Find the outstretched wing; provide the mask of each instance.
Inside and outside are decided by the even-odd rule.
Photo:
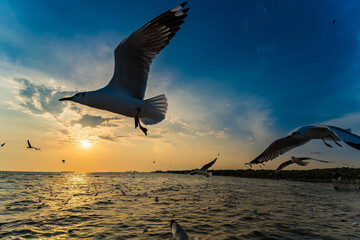
[[[301,157],[303,158],[299,158],[297,159],[304,160],[312,160],[320,162],[329,163],[333,163],[330,161],[322,160],[313,158],[305,157]]]
[[[115,58],[115,69],[113,77],[108,85],[109,88],[121,89],[128,92],[132,97],[143,100],[147,83],[148,75],[152,61],[157,55],[170,41],[176,34],[187,15],[186,13],[189,9],[189,8],[182,10],[186,3],[185,1],[184,3],[166,12],[155,18],[145,25],[134,32],[127,38],[122,41],[117,47],[114,52]]]
[[[209,169],[209,168],[213,166],[217,159],[216,157],[214,160],[204,165],[201,169],[201,170],[205,171]]]
[[[30,143],[28,139],[27,141],[29,149],[30,148],[32,148],[31,144]]]
[[[273,142],[266,150],[253,160],[247,164],[251,165],[266,162],[275,158],[291,150],[292,149],[302,145],[306,143],[311,140],[305,139],[295,139],[290,136],[287,137],[281,138]]]
[[[289,160],[285,162],[280,165],[279,166],[275,171],[276,171],[276,172],[281,170],[290,165],[294,163],[292,160]]]
[[[332,131],[343,141],[350,146],[356,149],[360,150],[360,136],[354,134],[349,131],[351,129],[346,130],[338,127],[332,126],[325,126]]]

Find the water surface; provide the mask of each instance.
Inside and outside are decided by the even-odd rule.
[[[225,177],[211,177],[146,173],[93,173],[89,174],[67,173],[34,173],[0,172],[0,238],[7,239],[77,239],[81,238],[100,239],[173,239],[168,222],[172,219],[176,219],[192,238],[196,236],[200,239],[360,239],[360,225],[353,225],[354,221],[360,222],[359,192],[338,192],[333,189],[332,184],[324,183],[311,183]],[[148,232],[143,233],[144,227],[149,227]]]

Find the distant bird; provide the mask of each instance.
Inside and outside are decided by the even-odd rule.
[[[62,163],[65,163],[65,160],[62,160]]]
[[[336,19],[335,18],[332,22],[334,25],[336,23]]]
[[[148,232],[148,229],[151,228],[147,226],[143,229],[143,233]]]
[[[29,140],[27,140],[28,145],[27,148],[30,149],[40,150],[40,148],[34,147],[30,144]]]
[[[135,128],[139,127],[147,136],[147,129],[141,126],[140,120],[146,125],[156,124],[162,121],[165,117],[168,105],[166,96],[164,94],[145,100],[144,98],[150,67],[153,60],[170,41],[175,35],[187,16],[186,12],[190,9],[181,9],[187,4],[185,2],[169,10],[155,18],[134,32],[120,43],[115,50],[115,67],[114,74],[108,85],[103,88],[94,91],[84,92],[80,92],[71,97],[60,98],[59,101],[63,101],[67,100],[79,103],[91,107],[108,111],[130,117],[135,118]]]
[[[177,240],[190,240],[190,239],[187,234],[175,220],[171,220],[170,223],[170,227],[172,231],[173,237]]]
[[[301,166],[305,166],[309,164],[309,162],[304,162],[304,160],[312,160],[320,162],[329,163],[333,163],[329,161],[322,160],[306,157],[300,157],[300,158],[292,156],[291,159],[281,164],[275,171],[277,172],[294,163],[295,163]]]
[[[152,162],[155,164],[155,161]]]
[[[4,143],[0,145],[2,146],[0,147],[2,147],[6,144]]]
[[[216,161],[218,157],[217,156],[214,160],[204,165],[201,169],[197,169],[197,168],[192,171],[193,172],[188,173],[188,175],[204,175],[208,177],[209,177],[213,174],[210,172],[208,172],[208,169],[213,166]],[[219,157],[219,154],[218,155]]]
[[[159,198],[157,197],[155,197],[155,202],[159,202]]]
[[[325,139],[334,141],[334,143],[341,147],[343,146],[337,141],[343,141],[350,146],[356,149],[360,150],[360,137],[356,135],[351,133],[351,129],[347,129],[347,130],[332,126],[327,126],[305,126],[301,127],[294,131],[289,135],[283,138],[281,138],[273,142],[266,150],[253,160],[246,164],[250,166],[261,163],[269,161],[289,151],[294,148],[301,146],[313,139],[322,139],[325,145],[332,148],[332,146],[325,141]]]

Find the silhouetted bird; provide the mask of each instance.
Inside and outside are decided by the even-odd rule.
[[[190,175],[204,175],[208,177],[209,177],[213,174],[210,172],[208,172],[208,169],[213,166],[216,161],[218,157],[217,156],[214,160],[206,164],[200,169],[195,169],[191,172],[187,174]],[[219,157],[219,154],[218,155]]]
[[[65,160],[62,160],[62,163],[65,163]]]
[[[295,163],[301,166],[305,166],[309,164],[309,162],[304,162],[304,160],[312,160],[320,162],[328,163],[332,163],[333,162],[321,160],[307,157],[302,157],[300,158],[292,156],[291,159],[283,163],[275,170],[276,172],[279,171],[292,164]]]
[[[332,22],[334,25],[336,23],[336,19],[335,18]]]
[[[0,145],[2,146],[0,147],[2,147],[6,144],[4,143]]]
[[[29,140],[27,140],[28,145],[27,148],[30,149],[40,150],[40,148],[34,147],[30,144]]]
[[[305,126],[301,127],[294,131],[289,135],[285,137],[279,139],[273,142],[266,150],[253,160],[245,165],[250,165],[257,164],[269,161],[289,151],[294,148],[301,146],[313,139],[322,139],[325,145],[332,148],[332,146],[324,141],[325,139],[334,141],[334,143],[341,147],[343,146],[337,141],[344,141],[348,145],[359,150],[360,150],[360,137],[356,135],[351,133],[351,129],[342,129],[338,127],[323,125],[325,126]]]
[[[135,118],[135,128],[139,127],[147,136],[147,129],[141,126],[140,120],[146,125],[151,125],[161,122],[165,117],[167,110],[167,99],[164,94],[145,100],[144,97],[151,64],[153,60],[170,41],[175,35],[187,16],[186,12],[190,9],[181,9],[186,5],[186,1],[184,3],[165,12],[152,20],[145,25],[134,32],[120,43],[115,50],[115,67],[114,74],[108,85],[98,90],[78,93],[71,97],[60,98],[59,101],[63,101],[67,100],[79,103],[91,107],[108,111],[130,117]]]

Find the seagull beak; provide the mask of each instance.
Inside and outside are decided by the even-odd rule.
[[[72,99],[72,97],[67,97],[59,99],[59,101],[71,101]]]

